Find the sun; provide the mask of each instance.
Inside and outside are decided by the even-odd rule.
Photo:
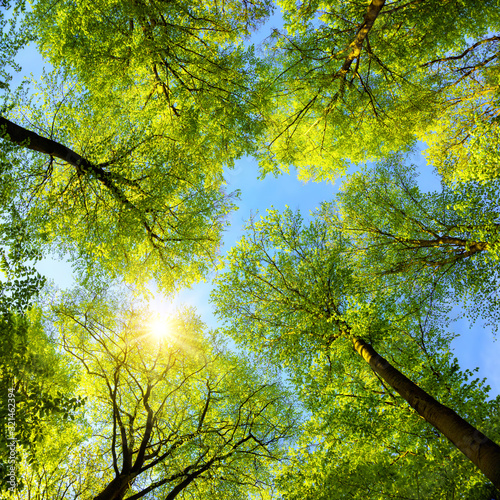
[[[159,340],[163,339],[169,336],[171,332],[170,323],[167,317],[162,315],[158,315],[152,318],[149,323],[149,329],[152,336]]]

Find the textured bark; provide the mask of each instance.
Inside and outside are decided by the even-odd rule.
[[[356,350],[377,374],[405,399],[422,417],[439,431],[473,462],[496,487],[500,489],[500,446],[495,443],[467,422],[451,409],[441,404],[431,396],[420,388],[395,368],[385,359],[376,352],[370,344],[358,338],[352,338]]]

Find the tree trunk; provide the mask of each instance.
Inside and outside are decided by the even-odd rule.
[[[33,151],[40,152],[49,156],[60,159],[75,167],[77,172],[95,178],[103,184],[112,194],[116,199],[132,210],[137,211],[137,209],[125,196],[115,184],[109,172],[103,169],[101,165],[96,165],[64,145],[55,141],[41,136],[32,131],[20,126],[1,116],[0,117],[0,137],[14,143]]]
[[[364,17],[363,22],[357,33],[355,38],[349,47],[350,51],[345,60],[339,72],[339,74],[343,79],[348,72],[354,60],[359,57],[363,43],[373,26],[377,18],[385,3],[385,0],[372,0]]]
[[[422,417],[439,431],[473,462],[496,487],[500,489],[500,447],[449,408],[441,404],[411,381],[376,352],[370,344],[358,338],[352,338],[353,344],[355,349],[377,374],[405,399]]]
[[[135,478],[135,475],[120,475],[112,480],[101,493],[94,497],[94,500],[122,500],[129,489]]]
[[[20,126],[1,116],[0,117],[0,136],[4,139],[24,147],[33,151],[37,151],[50,156],[61,159],[73,166],[83,169],[89,162],[78,154],[65,146],[55,141],[41,136],[34,132]]]
[[[96,179],[103,184],[117,201],[136,214],[141,221],[147,232],[151,240],[155,239],[160,241],[164,241],[159,235],[155,234],[139,209],[133,204],[116,184],[111,173],[107,171],[100,165],[94,164],[69,148],[60,143],[41,136],[32,131],[20,126],[1,116],[0,117],[0,137],[30,150],[40,152],[49,156],[60,159],[75,167],[78,173],[92,177]]]

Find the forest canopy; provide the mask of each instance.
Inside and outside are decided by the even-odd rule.
[[[455,339],[463,339],[478,364],[484,358],[475,335],[496,335],[500,318],[499,286],[500,228],[499,206],[500,14],[497,1],[403,0],[335,0],[300,2],[261,0],[198,1],[122,0],[0,0],[0,474],[0,496],[6,500],[271,499],[437,499],[490,500],[500,498],[500,395],[487,384],[500,376],[491,370],[482,379],[454,356]],[[200,309],[178,303],[162,315],[156,311],[158,295],[171,302],[179,292]],[[240,230],[237,211],[243,204],[254,211]],[[44,70],[29,77],[29,57],[38,57]],[[312,199],[309,181],[325,189],[328,198]],[[55,257],[62,263],[53,277],[43,271]],[[423,187],[418,176],[432,170],[432,187]],[[61,286],[67,264],[74,270],[68,287]],[[272,192],[267,197],[270,174],[275,176]],[[313,212],[291,208],[315,205]],[[467,321],[472,331],[456,326]]]

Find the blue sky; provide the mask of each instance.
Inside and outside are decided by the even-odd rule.
[[[242,235],[245,222],[256,212],[263,214],[271,206],[282,211],[287,205],[293,209],[299,209],[304,217],[320,206],[321,202],[331,200],[337,191],[341,181],[334,185],[326,183],[303,183],[298,181],[294,172],[276,178],[269,176],[262,180],[258,180],[258,166],[254,159],[247,158],[237,162],[236,168],[227,174],[228,190],[241,189],[241,200],[238,210],[231,215],[231,225],[224,237],[223,253],[230,249]],[[491,388],[492,397],[500,394],[500,343],[496,341],[490,329],[483,327],[480,322],[472,326],[464,319],[458,319],[453,325],[453,331],[460,336],[453,342],[453,349],[462,369],[472,369],[479,367],[478,378],[486,378]],[[213,315],[213,310],[208,300],[211,289],[211,282],[195,284],[191,289],[182,290],[173,301],[174,305],[184,304],[194,306],[207,324],[211,327],[216,327],[217,323]],[[417,158],[420,169],[419,183],[422,189],[428,191],[441,189],[440,180],[434,175],[433,168],[422,158]],[[155,307],[168,311],[167,305],[158,296]]]

